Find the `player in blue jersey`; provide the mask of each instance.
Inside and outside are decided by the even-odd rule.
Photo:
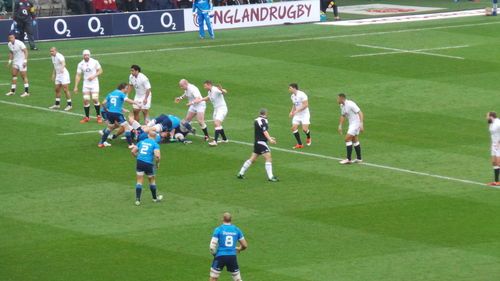
[[[102,138],[98,145],[98,147],[112,146],[108,143],[106,141],[110,132],[115,128],[115,124],[119,124],[125,131],[125,135],[127,139],[129,149],[134,147],[132,141],[132,137],[130,131],[130,127],[122,114],[123,110],[123,103],[125,102],[138,105],[135,101],[128,99],[125,93],[128,85],[127,83],[122,83],[118,85],[116,90],[108,94],[107,98],[102,102],[102,106],[107,112],[108,123],[108,127],[103,133]]]
[[[156,140],[157,133],[152,129],[148,134],[148,138],[139,142],[130,152],[137,158],[136,171],[137,176],[136,193],[136,198],[135,205],[141,205],[141,196],[144,173],[148,176],[149,180],[151,195],[152,193],[153,202],[158,202],[162,200],[163,196],[161,195],[157,195],[157,191],[155,181],[155,168],[158,169],[161,157],[160,152],[160,147]]]
[[[226,267],[235,281],[242,281],[236,255],[248,247],[247,243],[242,233],[239,228],[231,224],[232,220],[232,216],[228,213],[224,213],[222,220],[223,224],[215,229],[210,244],[210,252],[215,256],[210,271],[210,281],[217,281],[222,270]],[[240,243],[240,247],[236,247],[238,242]]]
[[[200,38],[203,39],[205,38],[204,23],[206,23],[209,35],[213,39],[215,38],[210,18],[213,17],[213,10],[212,12],[213,6],[211,0],[193,0],[193,6],[192,10],[193,12],[193,16],[197,16],[198,20]]]

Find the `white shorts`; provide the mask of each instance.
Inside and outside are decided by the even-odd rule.
[[[20,63],[14,62],[12,65],[13,68],[17,69],[22,72],[23,72],[27,71],[27,65],[25,66],[24,67],[22,62]]]
[[[228,112],[228,111],[227,107],[223,106],[215,108],[214,107],[213,119],[215,120],[224,121],[225,118]]]
[[[138,103],[141,107],[137,105],[133,104],[133,108],[136,109],[150,109],[151,105],[151,100],[152,96],[151,93],[148,97],[147,104],[144,105],[143,103],[144,99],[144,96],[135,96],[134,101]]]
[[[188,111],[191,112],[196,113],[200,112],[204,113],[206,108],[206,103],[204,102],[202,102],[198,104],[194,104],[189,107]]]
[[[359,123],[355,123],[353,124],[349,124],[349,125],[348,129],[347,134],[354,136],[358,136],[360,133],[360,125]]]
[[[297,125],[301,125],[299,124],[305,125],[309,125],[310,123],[310,114],[297,114],[295,115],[294,115],[292,120],[292,124]]]
[[[498,157],[500,157],[500,146],[492,145],[491,148],[491,156]]]
[[[67,71],[63,73],[62,74],[58,73],[55,78],[55,85],[66,85],[70,84],[70,76],[68,71]]]
[[[99,84],[88,84],[84,83],[82,91],[82,92],[86,93],[84,92],[98,93],[99,91]]]

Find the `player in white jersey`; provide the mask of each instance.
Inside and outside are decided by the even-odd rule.
[[[494,181],[486,185],[490,186],[500,186],[499,176],[500,174],[500,119],[497,118],[497,112],[488,112],[486,116],[487,121],[489,125],[489,130],[491,137],[491,149],[492,163],[494,171]]]
[[[212,102],[214,109],[213,116],[215,131],[214,140],[208,144],[211,146],[217,146],[219,134],[222,138],[221,142],[227,143],[228,141],[223,128],[222,123],[227,115],[228,111],[227,105],[224,97],[228,92],[227,90],[222,88],[222,85],[214,86],[212,81],[208,80],[204,82],[203,86],[206,91],[208,91],[208,95],[201,100],[206,101],[210,100]]]
[[[294,146],[293,149],[300,149],[304,147],[302,143],[298,129],[299,125],[303,126],[302,127],[302,131],[306,134],[307,140],[307,145],[310,146],[311,144],[311,140],[309,127],[310,123],[310,116],[308,98],[304,92],[299,90],[298,84],[294,83],[291,83],[288,89],[291,95],[292,105],[291,110],[289,114],[289,118],[292,118],[292,127],[291,129],[297,141],[297,145]]]
[[[181,79],[179,83],[180,88],[185,92],[180,96],[175,99],[175,103],[179,103],[182,99],[187,98],[189,102],[185,105],[189,107],[185,119],[181,121],[184,126],[194,134],[195,132],[190,124],[191,121],[196,114],[196,116],[199,124],[204,134],[205,140],[207,141],[211,140],[208,134],[207,126],[204,120],[204,115],[206,107],[206,102],[202,100],[201,94],[199,90],[195,85],[191,84],[185,79]]]
[[[140,112],[142,111],[146,124],[149,120],[149,110],[151,106],[151,85],[148,78],[141,72],[141,68],[137,65],[132,65],[130,72],[128,92],[127,93],[131,92],[133,87],[135,90],[135,95],[134,99],[140,106],[133,105],[134,115],[134,119],[139,122],[140,120]]]
[[[70,79],[70,75],[66,67],[65,59],[63,55],[57,51],[57,47],[51,47],[50,50],[51,57],[54,68],[52,75],[52,79],[55,84],[55,104],[48,108],[53,109],[60,109],[60,99],[61,95],[60,92],[62,88],[65,93],[66,97],[67,105],[64,110],[68,111],[72,109],[72,105],[71,96],[69,89]]]
[[[11,90],[5,96],[10,96],[15,94],[16,87],[17,83],[17,77],[19,73],[23,79],[25,91],[20,97],[26,97],[30,96],[29,89],[29,83],[27,75],[27,66],[28,52],[25,45],[22,41],[16,40],[14,34],[9,34],[8,37],[9,58],[7,66],[11,67],[12,71],[11,73],[12,75]]]
[[[84,104],[85,118],[80,121],[80,123],[90,122],[89,114],[90,110],[90,100],[93,100],[97,118],[97,123],[102,123],[102,119],[100,111],[99,92],[99,82],[98,78],[103,72],[101,65],[98,61],[90,57],[90,50],[83,50],[83,59],[78,65],[75,80],[74,94],[78,94],[78,86],[83,72],[83,78],[84,78],[82,91],[83,95]]]
[[[359,134],[364,131],[363,120],[363,114],[362,112],[355,102],[347,99],[344,93],[339,94],[337,99],[340,106],[341,111],[341,115],[338,129],[338,133],[342,135],[342,126],[346,119],[350,120],[349,121],[349,126],[346,135],[345,140],[347,152],[347,158],[339,162],[341,164],[362,163],[361,152],[361,148],[359,140]],[[357,155],[357,159],[351,162],[351,158],[353,145]]]

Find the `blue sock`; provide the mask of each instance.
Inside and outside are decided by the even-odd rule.
[[[105,129],[103,132],[103,134],[100,144],[104,143],[107,139],[110,133],[110,130],[109,129]]]
[[[150,187],[151,192],[153,199],[157,199],[156,190],[156,186],[155,184],[151,184]]]
[[[140,201],[142,189],[142,185],[140,184],[136,184],[136,201]]]
[[[192,131],[192,127],[189,122],[186,122],[183,124],[186,128],[187,129],[190,131]]]
[[[125,135],[127,139],[128,144],[131,145],[132,143],[132,137],[130,132],[125,132]]]

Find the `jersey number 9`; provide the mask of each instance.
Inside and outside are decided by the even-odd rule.
[[[117,104],[117,102],[116,98],[111,98],[110,101],[113,105],[114,106],[118,105]]]

